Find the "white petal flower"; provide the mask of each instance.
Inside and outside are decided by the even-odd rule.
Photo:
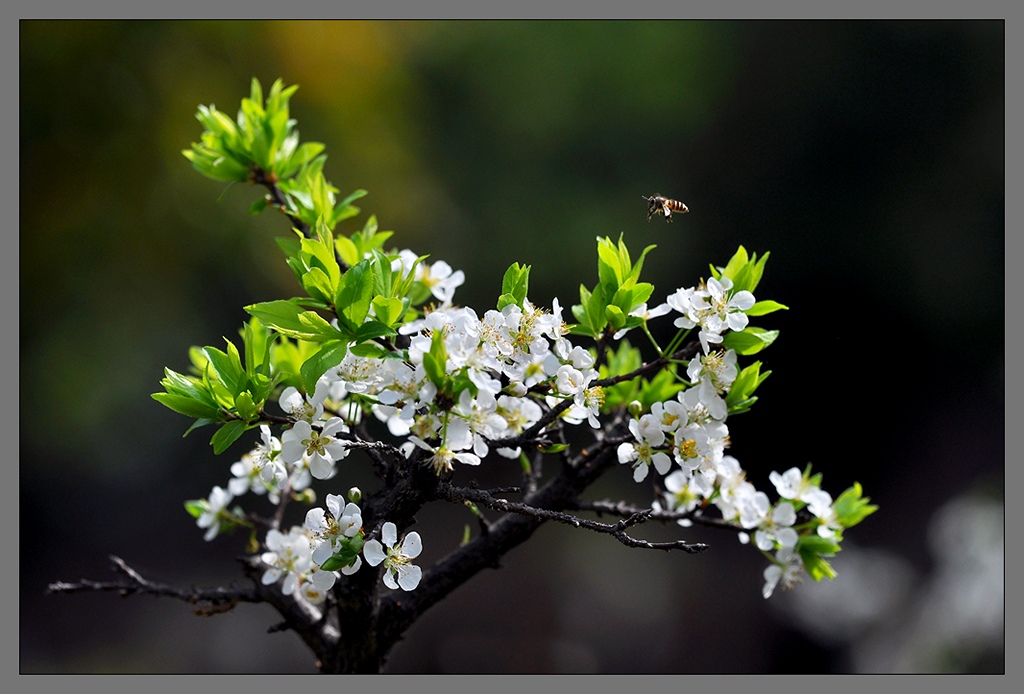
[[[293,417],[311,423],[315,422],[320,419],[324,411],[324,403],[330,388],[330,382],[326,377],[322,377],[318,380],[313,397],[304,397],[296,388],[289,386],[282,393],[279,399],[279,405],[284,411]]]
[[[377,566],[383,562],[385,569],[382,581],[390,588],[395,589],[400,588],[406,591],[411,591],[418,585],[422,575],[420,567],[411,564],[411,560],[419,556],[422,550],[422,542],[418,532],[412,532],[407,535],[401,544],[397,544],[397,528],[394,523],[386,522],[382,528],[381,536],[383,545],[375,539],[364,543],[363,554],[370,566]]]
[[[261,578],[263,584],[268,585],[276,582],[283,577],[282,594],[291,595],[300,587],[300,576],[312,568],[312,552],[306,531],[302,527],[294,526],[287,535],[275,529],[268,531],[265,543],[268,550],[261,555],[262,561],[269,566]]]
[[[784,547],[777,552],[775,562],[764,570],[765,584],[762,591],[763,597],[767,599],[771,596],[776,586],[781,582],[784,589],[789,589],[796,583],[801,581],[800,574],[803,569],[803,564],[799,554],[789,547]]]
[[[210,541],[216,537],[220,529],[220,516],[235,497],[231,492],[216,485],[211,491],[209,498],[204,501],[205,509],[197,520],[197,524],[201,529],[206,527],[207,531],[204,535],[204,540]]]
[[[310,423],[304,420],[297,421],[294,426],[282,435],[281,459],[290,464],[295,464],[308,455],[310,472],[316,479],[327,479],[334,474],[336,461],[347,456],[349,451],[346,444],[334,435],[347,429],[340,417],[334,417],[325,424],[322,431],[315,431]]]

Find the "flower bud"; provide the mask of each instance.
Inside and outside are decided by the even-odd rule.
[[[350,502],[357,504],[361,501],[362,495],[361,490],[357,487],[353,487],[348,490],[347,496]]]
[[[520,381],[516,380],[511,382],[507,388],[509,394],[515,397],[524,397],[528,391],[527,387]]]
[[[630,415],[635,418],[639,418],[643,412],[643,407],[642,403],[637,400],[633,400],[633,401],[629,403],[628,408],[627,408]]]

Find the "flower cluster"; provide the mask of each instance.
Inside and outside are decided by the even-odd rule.
[[[684,314],[673,322],[676,327],[689,329],[699,325],[700,329],[698,337],[705,353],[710,353],[709,343],[722,343],[724,330],[741,331],[747,326],[749,319],[744,312],[755,304],[754,295],[750,291],[742,290],[734,293],[730,292],[733,286],[732,280],[726,277],[719,279],[712,277],[703,284],[694,288],[679,289],[667,298],[666,303],[674,310]]]
[[[258,426],[259,441],[231,465],[229,482],[184,505],[208,539],[244,527],[264,586],[304,604],[324,605],[312,628],[318,659],[363,670],[369,652],[382,659],[406,626],[373,625],[374,648],[335,635],[355,617],[364,633],[366,604],[382,617],[400,610],[405,622],[508,551],[503,521],[491,524],[484,510],[605,532],[628,546],[696,552],[707,546],[683,541],[652,543],[631,535],[638,525],[660,519],[729,529],[768,560],[762,592],[765,597],[808,576],[815,581],[836,576],[826,558],[839,550],[843,532],[874,511],[856,483],[833,500],[821,487],[821,475],[792,469],[769,476],[780,498],[774,503],[749,480],[730,448],[729,417],[749,410],[765,377],[761,362],[737,363],[767,348],[779,334],[749,322],[786,306],[754,297],[769,254],[749,254],[743,247],[698,285],[674,289],[661,304],[652,302],[655,287],[640,276],[652,244],[634,257],[623,239],[597,238],[597,284],[579,286],[579,302],[568,307],[573,325],[566,324],[558,298],[545,307],[528,299],[530,266],[512,263],[504,274],[494,308],[482,312],[454,303],[465,274],[442,261],[385,246],[394,232],[380,231],[374,214],[360,228],[341,231],[338,224],[361,213],[352,203],[367,193],[358,189],[343,199],[324,175],[323,144],[299,141],[287,104],[296,87],[275,82],[266,100],[256,79],[235,120],[209,106],[196,113],[206,130],[185,154],[199,172],[217,181],[254,183],[268,190],[249,210],[282,212],[295,235],[277,241],[303,293],[292,298],[251,303],[239,346],[192,348],[190,375],[166,369],[156,401],[194,420],[193,429],[214,424],[211,446],[220,455]],[[466,524],[462,545],[427,574],[417,564],[424,547],[419,531],[401,535],[426,503],[460,503],[479,520],[479,536]],[[652,509],[585,500],[583,492],[610,468],[654,487]],[[521,477],[515,487],[477,488],[478,479],[460,484],[470,469],[504,458],[517,460],[506,471]],[[369,457],[376,487],[366,499],[357,487],[319,499],[315,487],[336,485]],[[274,505],[268,514],[245,511],[234,501],[249,493]],[[572,508],[621,514],[622,522],[607,524],[573,515]],[[679,330],[663,345],[649,326],[663,317]],[[636,328],[651,342],[653,360],[624,338]],[[420,592],[378,601],[379,579],[388,589]],[[286,523],[292,501],[304,504],[302,523]]]
[[[517,458],[522,450],[517,439],[556,407],[546,426],[587,424],[598,429],[606,392],[594,383],[599,377],[594,353],[570,342],[557,298],[548,312],[525,299],[479,315],[474,310],[451,303],[464,275],[441,261],[428,266],[407,249],[392,257],[392,273],[415,277],[439,301],[398,328],[408,341],[405,359],[384,359],[350,353],[322,375],[309,395],[289,385],[278,396],[279,407],[292,422],[279,440],[262,424],[261,441],[230,468],[234,477],[226,490],[216,487],[208,499],[194,504],[197,522],[211,540],[223,526],[245,522],[226,508],[233,498],[250,491],[276,504],[309,490],[313,480],[331,480],[358,438],[353,432],[366,414],[383,423],[392,435],[403,440],[397,448],[406,459],[428,466],[438,475],[453,474],[456,464],[476,466],[491,453]],[[729,393],[740,374],[735,348],[711,348],[723,342],[726,331],[743,332],[755,299],[749,290],[732,291],[733,281],[724,275],[672,293],[664,303],[648,310],[645,302],[630,312],[633,322],[613,334],[620,340],[630,328],[674,311],[681,314],[673,324],[684,330],[698,328],[702,351],[690,359],[674,397],[654,402],[648,411],[628,420],[629,440],[617,446],[618,462],[632,466],[634,481],[643,482],[653,467],[661,477],[664,493],[653,508],[690,514],[711,505],[738,528],[741,542],[752,542],[772,563],[765,572],[765,597],[778,585],[791,586],[805,569],[799,547],[800,537],[813,530],[823,539],[839,538],[843,528],[829,495],[796,468],[770,476],[781,498],[775,505],[749,481],[736,459],[724,453],[729,445]],[[421,536],[413,531],[399,544],[396,525],[385,521],[379,539],[366,539],[357,499],[328,493],[325,507],[309,509],[304,526],[267,533],[264,582],[283,581],[283,591],[319,603],[340,575],[353,574],[365,563],[384,567],[383,582],[391,589],[414,590],[422,571],[410,562],[422,551]],[[812,522],[798,525],[798,511],[804,508]],[[684,515],[678,522],[687,527],[693,521]]]

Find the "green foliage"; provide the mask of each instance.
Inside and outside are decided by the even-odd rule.
[[[808,575],[815,581],[819,581],[824,578],[833,579],[837,574],[825,557],[833,557],[841,549],[836,541],[822,537],[813,532],[813,534],[801,535],[797,543],[797,550],[803,562]]]
[[[242,101],[236,122],[212,106],[199,106],[196,118],[206,127],[199,143],[193,143],[192,148],[182,152],[200,173],[216,180],[225,181],[247,181],[256,167],[278,178],[290,176],[304,164],[311,160],[325,147],[320,143],[309,143],[299,148],[298,132],[294,130],[294,121],[289,119],[288,102],[298,86],[284,88],[282,80],[275,81],[264,105],[262,89],[258,80],[253,78],[250,97]]]
[[[770,375],[771,371],[760,372],[761,362],[757,361],[739,370],[738,374],[725,398],[730,416],[748,411],[758,398],[753,394],[762,382]]]
[[[618,244],[614,243],[608,238],[598,238],[598,285],[592,290],[588,290],[584,285],[580,286],[580,304],[573,305],[571,309],[577,323],[572,332],[597,338],[607,330],[615,331],[635,327],[643,323],[644,317],[628,315],[648,300],[654,289],[653,285],[639,281],[644,259],[655,246],[647,246],[634,264],[620,234]]]
[[[343,333],[332,326],[316,312],[304,310],[298,302],[294,300],[278,300],[245,306],[245,310],[264,324],[282,335],[295,339],[316,342],[339,339],[344,337]]]
[[[870,499],[862,496],[862,489],[860,484],[855,482],[851,487],[846,490],[834,501],[833,506],[838,521],[845,529],[858,524],[865,518],[878,510],[878,506],[869,503]]]
[[[766,330],[748,325],[744,330],[737,332],[731,331],[725,334],[721,344],[726,349],[734,349],[738,355],[749,356],[757,353],[772,344],[779,334],[777,330]]]
[[[515,261],[506,271],[503,277],[502,292],[496,305],[499,311],[510,305],[515,305],[522,307],[527,295],[530,266],[522,265]]]
[[[749,256],[745,248],[741,245],[733,256],[728,262],[724,268],[717,268],[712,265],[710,269],[712,276],[719,280],[723,277],[729,278],[733,283],[732,292],[747,291],[754,292],[763,274],[764,267],[770,254],[766,252],[759,260],[756,253]]]
[[[338,189],[328,182],[322,173],[326,159],[323,143],[314,142],[300,143],[294,120],[290,118],[288,102],[298,86],[285,87],[281,80],[275,81],[265,99],[259,81],[253,78],[249,97],[242,100],[237,118],[233,120],[214,106],[199,106],[196,116],[205,128],[198,143],[181,152],[201,174],[218,181],[276,185],[283,196],[280,200],[261,199],[250,206],[250,213],[257,214],[272,206],[310,227],[320,221],[332,230],[341,221],[358,214],[360,210],[351,203],[367,194],[365,190],[356,190],[341,201],[337,200]]]
[[[342,340],[330,340],[323,343],[321,347],[317,352],[302,363],[300,370],[302,390],[307,393],[315,392],[316,384],[320,377],[330,369],[339,364],[344,358],[348,350],[347,343]]]
[[[173,410],[196,419],[195,423],[186,431],[186,435],[196,428],[217,422],[223,423],[211,440],[216,453],[223,452],[247,430],[257,426],[264,405],[278,382],[271,374],[271,352],[274,340],[266,328],[255,319],[244,325],[242,331],[245,364],[235,344],[225,338],[226,352],[210,346],[189,350],[196,375],[183,375],[165,368],[165,378],[160,381],[166,392],[152,394],[153,398]]]
[[[423,366],[430,381],[440,390],[444,389],[446,374],[447,351],[443,333],[437,330],[432,336],[430,352],[423,354]]]
[[[632,346],[628,340],[622,339],[617,350],[607,349],[605,359],[599,369],[599,378],[603,379],[632,372],[642,366],[642,358],[639,350]],[[605,399],[601,411],[610,411],[626,406],[639,396],[641,379],[639,377],[603,388]]]
[[[760,316],[780,310],[788,310],[788,307],[782,304],[772,300],[766,300],[764,301],[758,301],[749,309],[744,312],[749,316]]]
[[[165,368],[165,378],[160,381],[166,392],[152,394],[151,397],[172,410],[181,414],[198,419],[205,419],[214,420],[219,416],[220,412],[219,406],[200,380],[186,376]]]
[[[340,547],[336,552],[321,565],[321,569],[325,571],[338,571],[355,563],[363,547],[364,541],[362,534],[352,537],[340,537],[338,543]]]

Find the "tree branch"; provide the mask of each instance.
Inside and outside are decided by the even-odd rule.
[[[575,510],[589,510],[601,514],[607,514],[628,517],[650,510],[649,520],[667,522],[685,519],[699,525],[737,532],[748,532],[745,528],[735,523],[724,520],[703,515],[703,509],[668,511],[654,511],[650,509],[643,509],[621,502],[613,502],[609,500],[587,502],[575,501],[566,507]]]
[[[469,501],[483,505],[494,510],[558,522],[575,527],[611,535],[627,546],[639,548],[667,550],[679,549],[689,553],[698,553],[707,549],[707,545],[700,543],[687,543],[683,541],[653,543],[631,537],[625,531],[629,528],[653,520],[654,509],[637,510],[627,518],[615,524],[606,524],[578,517],[564,512],[538,508],[525,504],[494,497],[491,492],[484,490],[455,487],[444,483],[439,490],[439,496],[447,501],[458,502]]]
[[[383,657],[405,631],[420,615],[484,568],[496,568],[501,557],[513,548],[526,541],[546,519],[535,516],[508,513],[489,525],[489,533],[479,535],[438,562],[425,572],[416,590],[399,595],[389,594],[381,598],[379,623],[380,627],[379,646]],[[599,446],[596,455],[585,451],[578,456],[575,465],[564,465],[558,474],[542,487],[524,498],[523,503],[534,508],[555,511],[563,509],[617,460],[613,448]],[[439,494],[445,483],[438,483],[435,494]]]
[[[69,594],[90,591],[117,591],[124,597],[136,594],[143,594],[174,598],[194,605],[205,604],[209,607],[196,607],[194,614],[207,616],[228,611],[241,602],[257,603],[266,601],[259,591],[225,587],[180,589],[146,579],[124,562],[120,557],[110,556],[114,570],[124,575],[121,580],[106,582],[83,579],[76,583],[58,582],[50,584],[46,590],[47,594]]]

